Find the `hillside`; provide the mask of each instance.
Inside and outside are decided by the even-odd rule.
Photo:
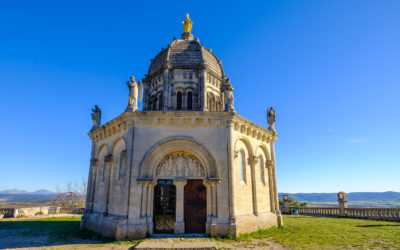
[[[400,207],[400,192],[395,192],[390,191],[386,192],[353,192],[347,193],[349,205],[355,207]],[[289,196],[299,201],[307,201],[310,205],[323,206],[337,206],[337,193],[288,193]],[[279,193],[280,200],[284,193]]]
[[[14,189],[9,189],[7,190],[0,191],[0,207],[19,207],[25,205],[45,204],[51,201],[58,195],[54,192],[42,189],[32,192],[22,190]]]

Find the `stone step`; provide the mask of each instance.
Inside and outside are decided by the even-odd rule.
[[[216,243],[212,242],[183,242],[185,241],[179,242],[156,242],[149,240],[151,241],[146,241],[142,242],[137,245],[136,245],[134,249],[147,250],[158,250],[169,249],[190,250],[194,249],[199,250],[199,249],[204,250],[216,250],[217,248]]]

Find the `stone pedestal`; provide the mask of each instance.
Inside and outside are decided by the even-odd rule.
[[[286,194],[284,194],[283,197],[283,210],[282,212],[286,214],[289,214],[290,212],[290,207],[289,196]]]
[[[278,225],[279,227],[283,226],[283,219],[281,214],[278,210],[277,215],[277,219]]]
[[[186,32],[182,34],[181,37],[182,39],[187,41],[191,41],[193,40],[193,36],[190,32]]]
[[[346,216],[346,208],[348,208],[347,199],[347,194],[344,192],[342,191],[337,194],[338,198],[339,208],[339,216]]]

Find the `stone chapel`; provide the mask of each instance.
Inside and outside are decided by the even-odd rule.
[[[127,84],[129,89],[128,106],[121,115],[101,126],[101,109],[96,106],[92,114],[93,126],[89,134],[92,145],[85,212],[82,218],[81,227],[98,232],[103,235],[121,240],[141,238],[153,234],[178,234],[235,235],[282,224],[278,198],[274,146],[277,136],[274,126],[276,112],[270,107],[267,112],[268,130],[242,117],[234,111],[233,88],[218,58],[201,44],[198,38],[193,39],[191,21],[188,15],[183,23],[184,31],[180,39],[174,38],[171,44],[152,59],[147,73],[141,81],[136,81],[133,76]],[[143,107],[140,112],[136,104],[143,98]]]

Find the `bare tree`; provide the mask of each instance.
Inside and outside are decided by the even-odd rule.
[[[80,183],[68,181],[64,186],[57,185],[57,197],[53,200],[53,205],[58,206],[65,208],[81,208],[85,206],[86,194],[87,184],[86,179],[82,178]]]

